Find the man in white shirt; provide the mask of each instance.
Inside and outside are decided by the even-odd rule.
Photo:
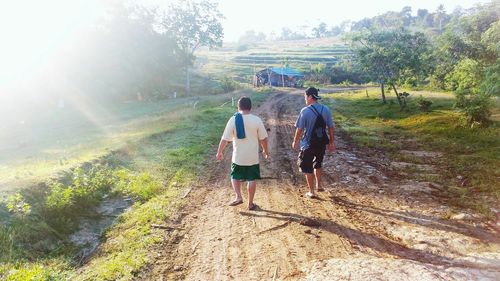
[[[250,113],[251,107],[251,100],[247,97],[241,97],[238,102],[238,112],[232,117],[228,121],[218,147],[216,158],[219,161],[223,159],[223,151],[229,142],[233,142],[233,149],[231,171],[231,181],[236,197],[229,205],[234,206],[244,203],[241,193],[241,183],[246,181],[248,189],[248,209],[253,210],[257,207],[253,202],[256,189],[256,179],[260,179],[259,152],[259,143],[262,148],[263,157],[268,158],[268,134],[261,119],[257,116]]]

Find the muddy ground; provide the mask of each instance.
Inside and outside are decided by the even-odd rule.
[[[190,202],[167,224],[174,227],[165,232],[164,241],[154,254],[156,258],[150,267],[137,276],[142,280],[500,280],[500,236],[497,230],[488,227],[469,213],[452,213],[436,184],[406,179],[392,172],[393,165],[385,159],[383,154],[354,147],[347,136],[338,129],[335,140],[337,151],[325,157],[323,184],[327,191],[319,193],[319,199],[310,199],[304,196],[306,189],[305,181],[296,164],[297,152],[291,149],[295,119],[304,102],[301,92],[275,92],[254,113],[262,117],[269,130],[271,160],[261,162],[261,175],[266,178],[258,182],[255,201],[258,206],[256,211],[248,211],[245,204],[233,207],[227,205],[233,198],[229,177],[231,149],[227,148],[223,162],[214,161],[208,179],[191,188],[185,199]],[[426,151],[406,151],[414,157],[429,156]],[[440,170],[431,168],[433,174]],[[445,157],[437,154],[431,157]]]

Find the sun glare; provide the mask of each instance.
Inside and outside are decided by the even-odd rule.
[[[93,23],[102,12],[102,7],[98,1],[68,1],[60,0],[38,1],[16,1],[12,0],[0,2],[0,33],[2,37],[2,43],[0,47],[0,83],[1,95],[7,94],[4,90],[14,88],[27,87],[29,83],[36,79],[54,63],[53,59],[55,54],[77,35],[83,29]]]

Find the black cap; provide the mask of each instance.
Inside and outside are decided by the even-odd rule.
[[[321,97],[319,95],[319,89],[317,89],[314,87],[310,87],[305,91],[306,95],[311,96],[315,99],[318,100],[316,99],[321,99]]]

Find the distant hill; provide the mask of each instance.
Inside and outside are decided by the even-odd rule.
[[[231,77],[240,82],[251,83],[253,74],[257,71],[266,67],[271,66],[279,67],[285,65],[304,71],[309,71],[313,65],[322,64],[329,66],[333,65],[350,53],[348,48],[339,37],[333,37],[331,38],[319,38],[298,40],[263,42],[244,45],[244,46],[233,43],[225,44],[222,48],[210,51],[205,49],[198,54],[198,69],[203,72],[209,73],[213,75],[222,76],[226,75]]]

